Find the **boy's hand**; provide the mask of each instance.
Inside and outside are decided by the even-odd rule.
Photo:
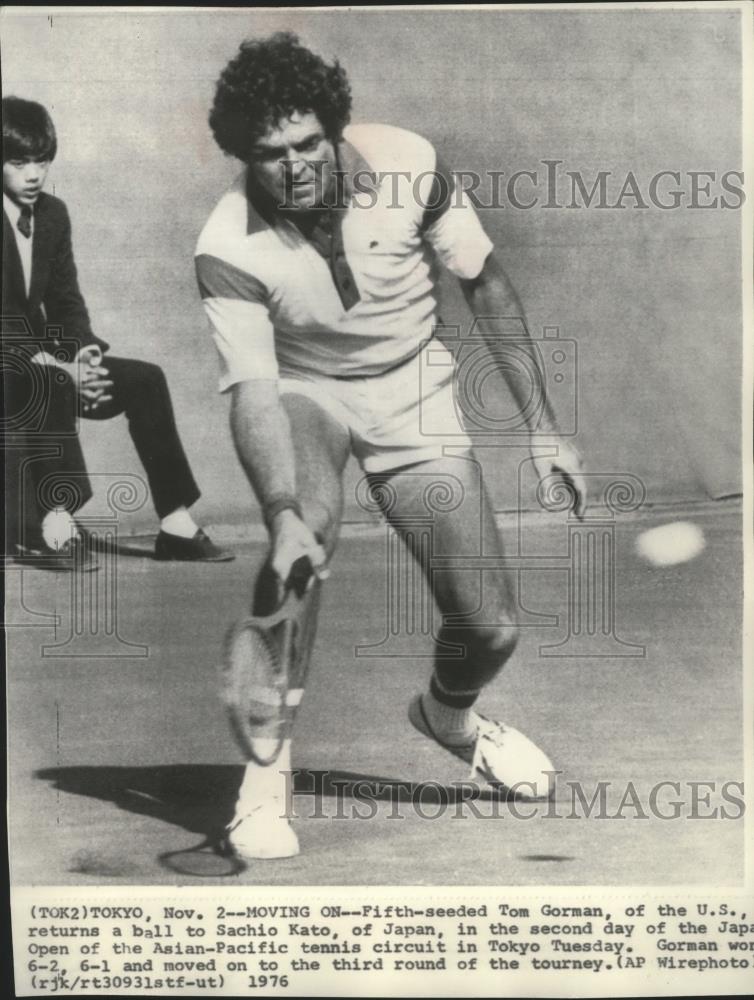
[[[102,363],[102,352],[95,344],[80,351],[71,367],[70,374],[76,385],[83,402],[84,411],[94,411],[101,405],[112,400],[112,393],[113,383],[108,377],[110,372]]]

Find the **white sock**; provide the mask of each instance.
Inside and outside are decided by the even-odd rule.
[[[185,538],[193,538],[198,528],[191,515],[185,506],[181,506],[161,519],[161,530],[169,534]]]
[[[443,742],[453,745],[462,745],[470,743],[476,736],[477,732],[476,712],[471,708],[460,708],[447,705],[437,700],[430,690],[422,695],[422,705],[432,730]]]
[[[236,818],[241,818],[264,805],[273,804],[281,816],[291,814],[290,803],[292,796],[291,755],[291,740],[286,738],[276,761],[268,766],[262,766],[253,761],[247,763],[243,779],[239,790],[235,813]],[[261,757],[273,752],[277,745],[277,739],[261,739],[256,741],[258,751]]]

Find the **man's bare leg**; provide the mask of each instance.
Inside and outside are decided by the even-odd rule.
[[[410,719],[415,726],[466,761],[494,784],[521,784],[520,793],[536,798],[549,792],[547,774],[553,768],[546,756],[516,730],[485,721],[472,709],[480,693],[498,674],[516,649],[518,634],[507,575],[505,569],[431,568],[430,558],[471,556],[502,557],[503,547],[478,463],[470,452],[467,457],[444,457],[371,478],[373,484],[388,483],[391,503],[385,514],[425,572],[442,617],[435,667],[428,691],[411,704]],[[405,527],[432,513],[432,543],[430,555],[416,551],[414,532]],[[491,746],[476,747],[481,725],[493,742],[507,744],[501,752]],[[432,510],[432,482],[445,497]],[[447,657],[447,643],[463,649],[460,657]],[[489,765],[481,768],[477,751],[485,748]]]
[[[313,401],[301,395],[289,394],[282,397],[290,423],[296,463],[296,493],[306,524],[320,537],[329,560],[334,550],[339,532],[343,503],[342,474],[350,452],[349,434]],[[298,840],[287,820],[292,810],[291,741],[287,738],[275,763],[265,768],[251,761],[247,764],[228,838],[238,854],[248,859],[285,857],[298,853]],[[268,556],[257,578],[254,589],[253,614],[266,614],[274,609],[279,600],[280,580],[272,568]],[[302,626],[313,643],[319,609],[319,591],[317,587],[307,605]]]

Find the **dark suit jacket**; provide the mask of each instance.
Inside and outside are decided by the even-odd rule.
[[[27,298],[22,265],[12,224],[4,211],[3,219],[2,312],[4,334],[24,328],[26,333],[20,337],[17,332],[12,338],[15,344],[33,355],[43,347],[42,341],[50,339],[45,326],[59,327],[61,332],[54,335],[69,361],[81,347],[96,344],[104,351],[109,346],[92,332],[88,312],[79,288],[71,241],[71,224],[65,204],[58,198],[42,192],[35,206],[31,284]]]

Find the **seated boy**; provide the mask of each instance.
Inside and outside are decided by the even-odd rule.
[[[2,291],[3,363],[5,398],[6,510],[6,552],[22,562],[50,569],[97,568],[85,533],[78,528],[73,515],[92,495],[77,431],[79,417],[101,421],[122,413],[148,480],[160,527],[154,554],[159,560],[228,561],[233,555],[216,547],[188,512],[200,495],[176,428],[169,390],[162,370],[155,364],[107,355],[108,345],[93,333],[86,305],[79,289],[71,241],[71,227],[65,203],[42,190],[57,149],[56,133],[50,116],[42,105],[13,96],[2,99],[3,135],[3,246]]]

